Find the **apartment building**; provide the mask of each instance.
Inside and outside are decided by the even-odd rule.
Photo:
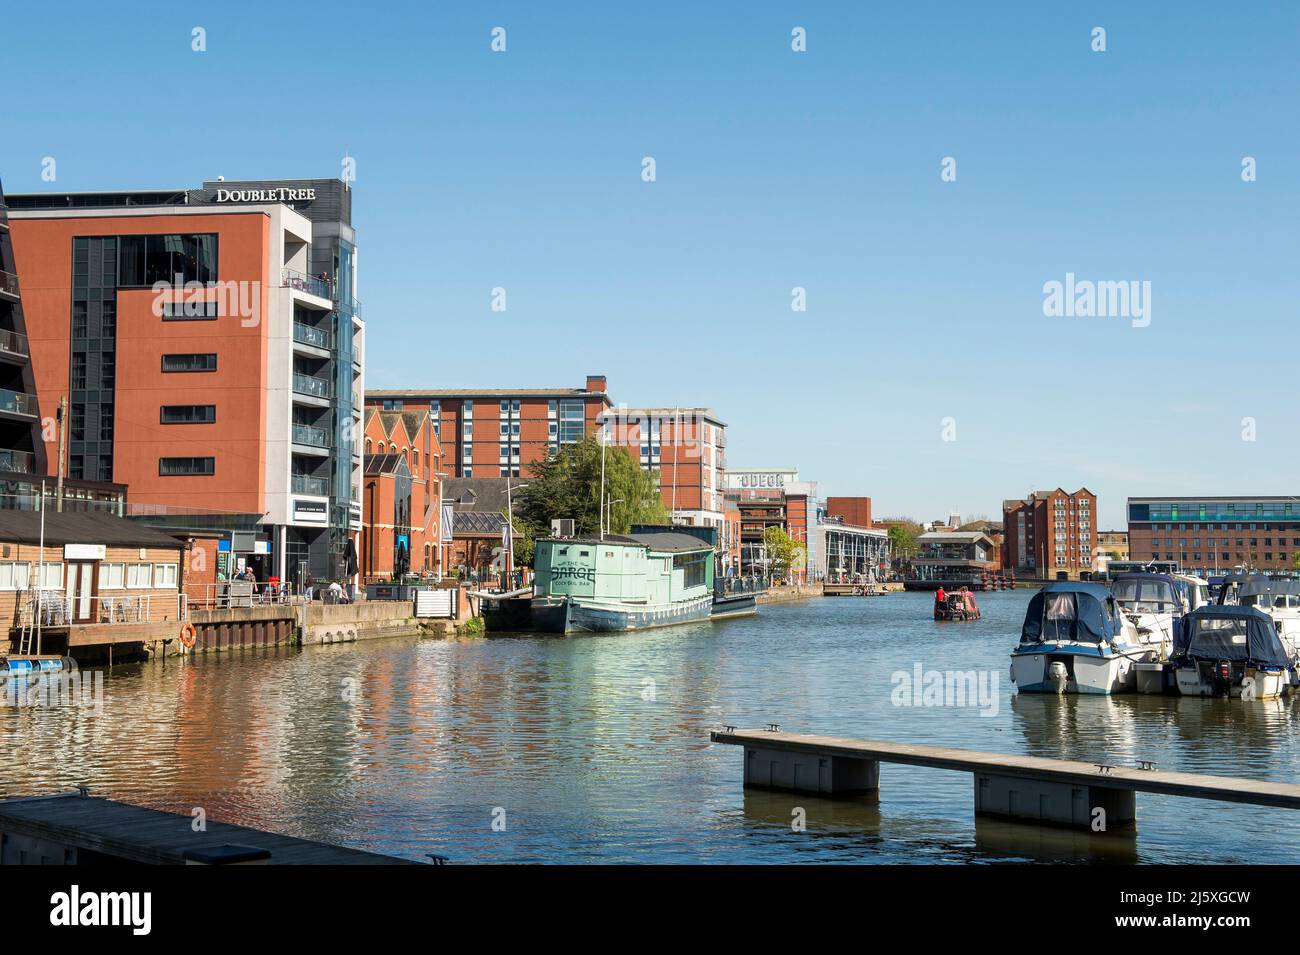
[[[603,415],[605,439],[611,447],[620,447],[633,457],[644,470],[658,472],[662,503],[669,509],[674,524],[718,528],[720,545],[725,532],[726,424],[708,408],[628,408],[621,406]]]
[[[317,580],[350,578],[356,573],[356,538],[361,526],[361,453],[354,439],[362,421],[364,327],[356,297],[356,251],[349,186],[338,180],[216,182],[194,189],[76,194],[43,193],[10,197],[10,224],[18,264],[32,290],[24,301],[37,400],[47,409],[67,395],[70,406],[65,468],[71,478],[129,485],[128,515],[219,531],[252,525],[264,543],[250,560],[259,576],[294,580],[304,568]],[[45,433],[45,457],[56,457],[55,435]]]
[[[54,497],[58,490],[57,471],[50,467],[44,435],[48,433],[57,449],[59,400],[40,406],[23,303],[23,284],[19,278],[6,197],[0,184],[0,509],[36,509],[43,489],[47,497]],[[125,507],[125,488],[110,481],[64,480],[62,488],[63,504],[53,504],[56,510],[95,510],[122,515]],[[43,481],[52,472],[56,477]]]
[[[1012,570],[1023,576],[1045,579],[1087,579],[1095,569],[1098,551],[1096,496],[1085,487],[1071,493],[1059,488],[1049,491],[1033,491],[1022,500],[1004,500],[1003,505],[1003,538],[1001,548],[1001,565],[1004,570]]]
[[[575,443],[596,432],[600,417],[610,406],[604,375],[589,375],[583,388],[497,389],[379,389],[366,392],[365,404],[388,412],[427,411],[434,416],[436,434],[444,450],[449,472],[460,478],[532,477],[533,467],[565,444]]]
[[[1279,496],[1159,497],[1131,497],[1127,499],[1129,560],[1178,561],[1184,570],[1207,574],[1223,573],[1239,567],[1268,572],[1295,573],[1300,549],[1300,496]]]

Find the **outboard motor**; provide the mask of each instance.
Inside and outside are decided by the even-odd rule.
[[[1212,679],[1213,696],[1230,696],[1232,674],[1230,662],[1221,660],[1215,667]]]
[[[1065,693],[1068,681],[1068,671],[1065,663],[1058,660],[1050,663],[1048,671],[1048,680],[1055,688],[1056,694],[1061,694]]]

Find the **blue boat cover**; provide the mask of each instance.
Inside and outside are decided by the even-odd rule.
[[[1254,666],[1288,668],[1291,661],[1277,634],[1271,617],[1254,607],[1227,605],[1200,607],[1186,617],[1182,645],[1176,649],[1176,656],[1195,660],[1243,662]]]
[[[1116,616],[1111,594],[1103,585],[1086,582],[1060,581],[1046,585],[1031,599],[1022,628],[1021,644],[1070,640],[1100,643],[1118,636],[1122,627]]]

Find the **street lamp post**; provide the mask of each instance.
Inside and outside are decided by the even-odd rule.
[[[508,521],[506,537],[507,541],[507,558],[505,572],[502,583],[502,591],[508,590],[508,583],[513,570],[513,523],[512,500],[512,489],[509,475],[507,475],[507,515]],[[529,486],[526,484],[516,486],[514,490],[521,490]]]

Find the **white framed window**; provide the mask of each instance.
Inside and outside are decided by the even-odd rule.
[[[144,563],[134,563],[127,566],[127,587],[133,589],[148,589],[151,585],[152,564]]]
[[[122,589],[125,584],[125,565],[121,563],[101,563],[99,567],[99,578],[98,587],[100,591],[114,589]]]
[[[30,565],[26,563],[11,562],[0,562],[0,590],[24,590],[28,588],[30,576]]]
[[[158,588],[175,589],[178,585],[178,564],[153,564],[153,587]]]
[[[61,589],[63,585],[63,567],[62,563],[56,562],[47,562],[43,565],[43,579],[41,585],[42,589]],[[36,565],[39,569],[42,565],[37,561]],[[42,572],[38,570],[38,577]]]

